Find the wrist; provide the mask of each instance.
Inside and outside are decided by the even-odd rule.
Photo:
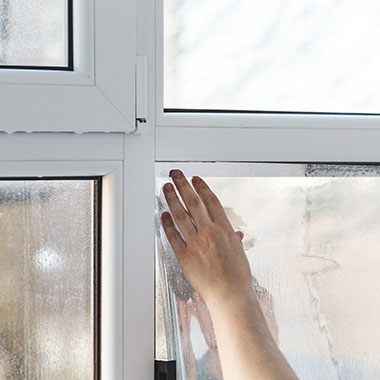
[[[207,303],[206,304],[210,313],[214,326],[218,325],[229,326],[235,329],[236,325],[246,326],[248,328],[254,326],[258,339],[271,340],[273,339],[272,335],[267,324],[257,297],[253,289],[251,287],[249,290],[242,292],[234,292],[222,298],[214,298]]]
[[[224,312],[227,310],[237,310],[246,309],[248,305],[250,309],[253,307],[260,307],[255,293],[252,287],[250,285],[249,287],[236,289],[229,289],[223,292],[215,292],[209,297],[204,300],[208,308],[210,313],[219,313]]]

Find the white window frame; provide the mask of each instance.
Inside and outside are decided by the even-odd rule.
[[[365,129],[380,129],[380,116],[364,115],[324,114],[266,113],[254,113],[250,114],[244,113],[188,113],[182,112],[168,113],[164,113],[164,75],[163,77],[164,67],[164,0],[156,0],[156,79],[156,118],[158,127],[182,127],[225,128],[236,128],[275,129],[282,128],[302,129],[306,128],[321,129],[356,129],[360,130]]]
[[[1,130],[8,132],[21,131],[33,132],[38,131],[111,132],[124,132],[129,133],[135,130],[135,19],[135,0],[73,0],[74,52],[74,71],[20,70],[0,69],[0,111],[2,123]]]
[[[155,28],[156,48],[155,53],[156,71],[155,76],[156,100],[156,161],[177,161],[266,162],[369,162],[379,162],[380,154],[377,146],[380,136],[380,116],[308,114],[257,114],[189,113],[163,113],[164,77],[164,40],[163,25],[164,21],[163,0],[156,0],[156,24]]]
[[[186,168],[185,162],[209,163],[216,162],[246,162],[271,164],[276,163],[322,163],[351,164],[356,163],[367,164],[380,163],[380,116],[313,114],[257,114],[189,113],[178,112],[172,113],[164,113],[163,96],[164,92],[163,19],[163,0],[156,0],[156,23],[155,30],[156,44],[155,57],[156,65],[155,80],[156,98],[156,162],[172,163],[172,167]],[[212,176],[215,170],[209,167],[204,172]],[[201,173],[184,173],[188,175],[201,175]]]
[[[104,239],[104,252],[110,252],[110,260],[105,262],[103,301],[103,379],[152,380],[154,376],[154,161],[239,162],[380,162],[380,151],[377,143],[380,139],[379,117],[312,115],[232,115],[163,113],[162,0],[74,0],[75,72],[23,71],[0,70],[0,103],[1,131],[23,133],[0,133],[0,176],[23,176],[100,175],[104,177],[103,233],[109,237]],[[136,56],[147,56],[147,117],[143,134],[129,134],[136,129],[135,72]]]
[[[154,35],[145,32],[145,21],[151,17],[154,5],[151,1],[149,12],[145,13],[144,4],[130,0],[74,0],[74,12],[75,72],[19,70],[0,70],[0,177],[22,176],[88,176],[99,175],[103,177],[102,258],[102,327],[101,361],[102,379],[118,380],[125,379],[154,379],[154,140],[154,90],[149,91],[149,104],[142,104],[147,122],[136,132],[135,67],[137,54],[143,55],[154,46]],[[154,64],[151,60],[147,67],[147,76],[154,77]],[[139,48],[135,49],[137,30],[139,34]],[[136,5],[139,9],[136,18]]]
[[[107,134],[103,133],[76,134],[72,133],[17,133],[0,135],[0,177],[73,177],[102,176],[101,281],[101,379],[119,380],[124,379],[152,379],[154,362],[154,313],[153,299],[154,288],[153,241],[154,189],[153,145],[148,142],[153,139],[147,136],[127,135],[120,133]]]
[[[102,271],[100,288],[102,296],[101,309],[101,348],[102,378],[119,378],[113,375],[121,372],[122,354],[122,344],[120,333],[122,326],[121,312],[122,298],[122,257],[121,253],[122,241],[121,231],[116,227],[121,225],[121,212],[115,205],[122,200],[122,165],[120,161],[58,161],[54,162],[43,160],[26,162],[20,161],[9,161],[0,168],[0,177],[18,178],[27,177],[43,177],[68,176],[73,177],[102,176],[102,190],[103,195],[102,210],[102,243],[100,259]]]

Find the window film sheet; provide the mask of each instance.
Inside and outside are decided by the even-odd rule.
[[[42,66],[53,67],[58,66],[67,67],[69,63],[68,60],[68,11],[68,0],[0,0],[0,66]]]
[[[45,180],[23,181],[0,181],[0,379],[5,380],[35,380],[39,379],[72,380],[94,380],[94,307],[94,254],[95,224],[94,196],[95,180]]]
[[[210,317],[203,301],[182,275],[158,217],[167,208],[162,191],[163,184],[169,181],[168,174],[172,168],[182,169],[186,176],[200,175],[207,181],[221,201],[234,228],[245,232],[243,243],[252,271],[252,285],[255,289],[271,332],[285,356],[301,380],[376,380],[380,378],[380,329],[379,325],[380,299],[377,295],[380,291],[380,176],[380,167],[368,165],[322,165],[231,163],[157,163],[156,191],[157,211],[156,238],[156,358],[163,360],[177,360],[179,379],[222,380],[217,348]]]
[[[380,76],[378,68],[380,64],[380,26],[378,20],[380,5],[378,0],[367,0],[363,2],[352,0],[291,0],[164,0],[164,108],[265,111],[356,113],[380,113]]]

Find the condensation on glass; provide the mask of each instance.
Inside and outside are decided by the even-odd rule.
[[[184,380],[222,380],[215,339],[209,314],[202,300],[186,280],[181,272],[159,221],[159,214],[167,209],[162,192],[162,185],[169,180],[168,171],[174,168],[182,169],[187,176],[202,175],[220,199],[234,228],[245,232],[243,243],[252,271],[252,281],[270,329],[280,348],[301,380],[378,380],[380,376],[380,299],[378,295],[380,291],[380,166],[364,165],[323,165],[232,163],[158,163],[157,167],[156,284],[156,357],[161,360],[177,360],[179,379]]]
[[[0,0],[0,66],[28,66],[69,67],[69,10],[68,5],[71,0]]]
[[[380,113],[380,76],[378,68],[380,64],[380,26],[378,20],[380,9],[379,1],[304,0],[164,0],[164,108],[266,111],[368,113]]]
[[[97,324],[95,317],[96,312],[95,285],[96,209],[95,205],[97,180],[34,180],[0,181],[0,380],[38,380],[42,379],[71,380],[95,380],[94,361],[97,346],[95,332]]]

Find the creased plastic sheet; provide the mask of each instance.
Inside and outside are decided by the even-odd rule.
[[[157,215],[167,208],[160,188],[168,179],[168,170],[175,168],[183,169],[186,175],[202,175],[219,197],[233,226],[246,234],[243,242],[252,270],[252,280],[273,336],[301,380],[378,380],[380,376],[380,326],[379,322],[380,302],[378,295],[380,291],[380,185],[379,166],[363,165],[331,165],[251,164],[157,163]],[[179,379],[222,380],[215,341],[207,309],[202,301],[183,277],[157,218],[157,309],[156,354],[159,359],[177,359]]]

